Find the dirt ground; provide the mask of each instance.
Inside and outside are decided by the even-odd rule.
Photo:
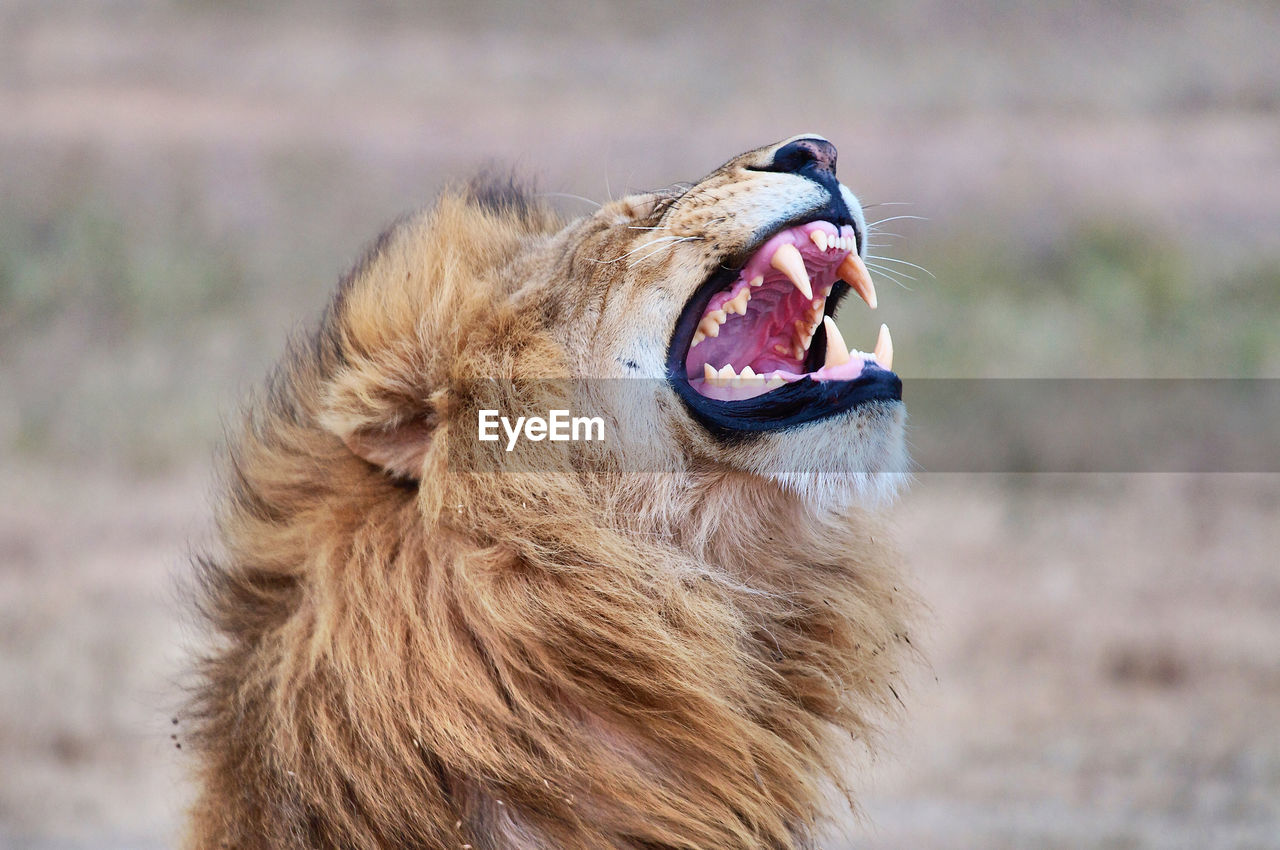
[[[184,730],[170,721],[183,693],[185,659],[198,641],[182,592],[190,552],[207,535],[209,459],[221,420],[380,225],[488,159],[528,168],[564,206],[697,176],[742,149],[813,129],[838,142],[841,173],[865,198],[932,221],[901,221],[901,258],[933,265],[941,274],[881,289],[909,393],[912,377],[1063,376],[1280,377],[1280,61],[1275,4],[1173,2],[1147,13],[1098,0],[1059,9],[911,1],[865,9],[811,2],[745,8],[730,27],[718,7],[665,3],[479,2],[465,6],[189,2],[0,0],[0,754],[0,847],[44,850],[173,847],[186,797]],[[924,474],[896,509],[900,538],[926,605],[905,718],[858,780],[865,821],[831,848],[1277,848],[1280,837],[1280,474]],[[961,280],[954,256],[1016,259],[1045,278],[987,280],[998,261]],[[1103,232],[1090,264],[1062,266],[1064,234]],[[1104,250],[1115,233],[1148,247],[1114,258]]]

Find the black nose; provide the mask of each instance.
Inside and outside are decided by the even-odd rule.
[[[836,170],[837,150],[830,142],[819,138],[803,138],[787,143],[775,152],[770,170],[784,172],[797,173],[807,168],[812,168],[834,176]]]

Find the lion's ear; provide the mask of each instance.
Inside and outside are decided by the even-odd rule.
[[[343,441],[352,453],[371,464],[382,468],[397,478],[419,480],[435,428],[434,420],[413,419],[408,421],[387,427],[369,427],[356,429],[342,436]]]
[[[354,455],[398,478],[417,480],[421,478],[424,464],[438,423],[437,406],[441,399],[416,394],[407,386],[380,380],[371,375],[348,372],[338,377],[331,385],[320,418],[321,424],[340,439]]]

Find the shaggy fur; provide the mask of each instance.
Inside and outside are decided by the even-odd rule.
[[[293,346],[229,444],[219,520],[221,550],[203,560],[201,606],[216,635],[192,706],[200,792],[189,821],[189,848],[493,848],[560,850],[811,847],[853,741],[866,743],[893,702],[909,614],[894,555],[871,513],[808,501],[786,486],[752,472],[774,436],[723,447],[711,440],[671,397],[656,400],[646,450],[670,472],[628,475],[613,448],[587,444],[552,470],[495,472],[502,446],[473,440],[479,406],[546,412],[543,378],[658,376],[679,308],[727,249],[750,238],[759,204],[801,189],[749,168],[773,146],[736,159],[692,189],[628,198],[568,225],[508,184],[490,182],[447,194],[431,209],[394,226],[344,281],[315,332]],[[858,440],[875,421],[861,418],[847,427],[824,421],[790,434],[793,440]],[[655,226],[689,238],[637,263],[614,260],[652,240]]]

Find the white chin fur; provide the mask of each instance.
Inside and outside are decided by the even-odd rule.
[[[855,507],[875,512],[891,506],[910,482],[911,474],[907,472],[854,472],[836,473],[790,472],[771,475],[774,481],[802,498],[812,510],[843,513]]]

